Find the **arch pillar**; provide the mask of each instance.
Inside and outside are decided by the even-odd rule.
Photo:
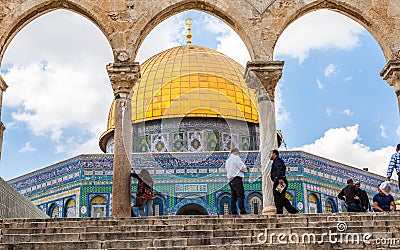
[[[114,93],[115,99],[115,104],[114,117],[115,121],[114,140],[114,157],[113,176],[112,199],[112,215],[116,217],[130,217],[131,213],[131,179],[130,175],[131,169],[132,141],[132,128],[131,93],[134,86],[140,77],[140,67],[139,63],[123,62],[117,62],[106,66]]]
[[[8,87],[8,86],[5,82],[3,78],[0,75],[0,159],[1,157],[2,149],[3,135],[6,128],[1,120],[2,103],[3,97],[3,93]]]
[[[262,215],[276,214],[276,208],[274,204],[273,191],[272,192],[273,184],[270,178],[272,160],[269,159],[269,152],[273,149],[277,149],[276,124],[275,111],[274,94],[275,88],[282,74],[284,63],[283,61],[255,61],[253,62],[248,62],[246,66],[245,77],[246,81],[250,88],[255,88],[258,102],[260,141],[261,164],[263,207]]]
[[[384,68],[380,73],[381,77],[391,86],[394,87],[394,91],[397,97],[398,102],[399,112],[400,114],[400,61],[399,59],[397,60],[392,60],[388,61],[388,62]]]

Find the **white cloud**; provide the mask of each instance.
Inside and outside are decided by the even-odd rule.
[[[365,168],[369,168],[369,171],[380,175],[385,176],[388,163],[392,154],[395,152],[395,148],[391,146],[375,150],[371,150],[370,147],[360,143],[361,139],[358,132],[359,128],[358,124],[342,128],[333,128],[326,131],[322,137],[318,139],[313,143],[294,149],[297,150],[302,150],[325,158],[343,163],[360,169]]]
[[[70,152],[71,155],[90,154],[88,153],[98,152],[99,150],[98,137],[93,137],[88,140],[86,140],[82,142],[77,141],[75,137],[70,137],[65,139],[66,143],[64,144],[58,144],[56,148],[56,152]]]
[[[17,152],[19,152],[23,153],[24,152],[32,152],[36,151],[36,148],[32,147],[30,143],[31,142],[26,142],[24,146]]]
[[[185,37],[185,31],[184,22],[182,18],[178,15],[167,19],[155,27],[148,35],[143,42],[139,49],[137,54],[136,61],[143,62],[150,57],[167,49],[181,45],[180,40]]]
[[[283,84],[282,80],[277,86],[274,93],[275,95],[275,100],[276,120],[278,124],[279,122],[279,126],[284,126],[282,125],[290,121],[290,114],[286,109],[284,106],[284,101],[282,97],[282,91],[281,91]]]
[[[353,20],[335,12],[327,10],[320,10],[308,14],[300,18],[286,28],[280,37],[275,48],[275,56],[283,55],[287,55],[298,59],[301,63],[307,58],[311,50],[327,49],[334,48],[348,50],[359,46],[359,36],[366,31],[363,27]]]
[[[347,116],[353,116],[354,114],[354,112],[353,112],[348,109],[345,109],[339,113]]]
[[[7,122],[5,125],[6,129],[8,130],[12,130],[17,128],[18,127],[17,123],[13,121],[14,122]]]
[[[225,54],[232,58],[243,66],[245,67],[246,63],[251,60],[247,48],[237,33],[231,28],[223,22],[213,17],[209,16],[205,16],[204,20],[205,24],[205,28],[210,32],[217,34],[217,51]]]
[[[351,76],[347,77],[346,76],[345,81],[350,81],[354,78]]]
[[[399,137],[400,135],[400,125],[399,125],[396,131],[396,133]]]
[[[137,61],[142,62],[148,58],[148,57],[172,47],[179,46],[186,43],[186,35],[187,31],[184,21],[188,14],[183,12],[182,14],[173,16],[167,19],[158,25],[151,31],[142,44],[138,52]],[[216,50],[225,54],[241,64],[243,66],[250,60],[250,56],[245,45],[237,33],[231,28],[219,19],[212,16],[203,14],[201,22],[203,27],[206,31],[216,35],[217,46]]]
[[[8,66],[8,71],[2,75],[9,86],[4,95],[4,105],[14,110],[12,114],[14,127],[16,123],[25,124],[36,135],[49,137],[54,143],[62,145],[66,143],[65,130],[77,129],[88,138],[97,138],[106,128],[106,123],[109,109],[113,95],[105,65],[113,60],[111,49],[103,34],[92,23],[81,16],[71,12],[60,10],[42,16],[28,25],[17,34],[5,53],[3,64]],[[79,141],[78,134],[75,139]]]
[[[332,109],[328,108],[327,107],[325,112],[327,116],[331,116],[332,114]]]
[[[381,137],[386,138],[387,138],[386,127],[382,124],[380,124],[379,127],[381,131],[381,134],[380,132]]]
[[[333,64],[329,64],[326,68],[324,73],[325,77],[328,77],[332,75],[332,74],[336,72],[337,66]]]
[[[322,82],[317,78],[316,83],[317,81],[317,87],[321,90],[323,90],[324,86]]]

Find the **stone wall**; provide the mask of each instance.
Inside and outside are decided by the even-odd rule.
[[[105,35],[110,43],[117,61],[134,60],[137,51],[144,39],[154,27],[167,18],[180,12],[190,9],[196,9],[217,16],[234,29],[245,43],[253,60],[262,61],[273,61],[273,52],[277,39],[288,25],[303,15],[319,9],[329,9],[345,15],[353,19],[365,27],[375,38],[382,48],[387,60],[395,59],[400,47],[400,5],[399,1],[379,0],[372,1],[356,0],[299,0],[295,1],[279,0],[260,1],[252,0],[205,0],[201,1],[195,0],[99,0],[95,1],[81,0],[25,0],[3,0],[0,9],[0,61],[7,47],[7,46],[20,29],[39,16],[53,10],[60,9],[67,9],[78,13],[86,17],[99,27]]]
[[[48,216],[40,210],[32,203],[13,188],[6,182],[0,177],[0,218],[47,218]]]

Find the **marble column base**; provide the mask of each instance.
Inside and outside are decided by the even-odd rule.
[[[275,206],[270,206],[265,208],[264,208],[262,212],[262,215],[275,215],[277,211]]]

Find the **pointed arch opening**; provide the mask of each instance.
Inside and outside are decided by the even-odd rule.
[[[362,169],[367,166],[372,172],[384,175],[385,170],[377,167],[381,162],[387,162],[387,155],[391,154],[393,146],[397,144],[388,134],[396,134],[399,125],[397,101],[392,88],[380,77],[380,73],[386,62],[383,52],[377,41],[365,28],[355,21],[344,15],[331,10],[317,10],[306,14],[291,23],[280,37],[274,51],[274,60],[285,60],[285,66],[282,77],[277,87],[276,94],[277,126],[281,129],[288,147],[305,151]],[[361,151],[369,160],[360,161],[357,157],[351,157],[349,153]],[[333,143],[340,146],[335,149]]]
[[[37,168],[48,164],[48,154],[52,155],[52,161],[62,160],[77,154],[86,153],[100,152],[96,142],[106,124],[108,106],[112,99],[113,95],[105,65],[113,60],[112,48],[101,30],[85,17],[72,11],[66,10],[55,10],[42,15],[38,15],[19,31],[14,37],[7,49],[2,60],[0,72],[8,87],[3,96],[2,120],[7,129],[4,135],[4,144],[2,158],[2,162],[8,169],[3,177],[7,179],[32,171]],[[12,164],[25,167],[19,167],[11,168]],[[19,155],[18,160],[15,162],[15,155]],[[11,139],[13,144],[7,144]],[[18,168],[18,172],[13,171]]]

